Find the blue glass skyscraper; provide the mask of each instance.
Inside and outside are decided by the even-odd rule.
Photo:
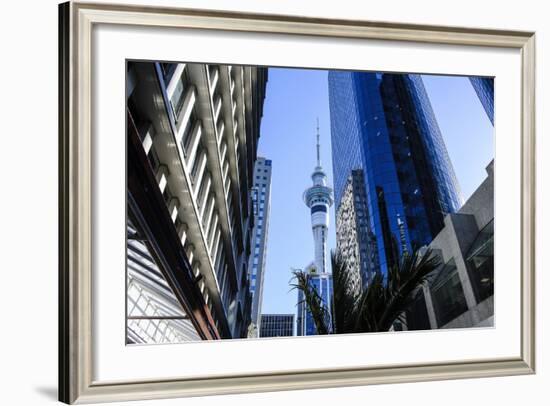
[[[492,124],[494,125],[494,79],[485,77],[469,77],[470,81],[481,102],[486,113]]]
[[[362,72],[330,71],[328,76],[335,202],[337,214],[348,179],[354,169],[363,169],[367,204],[367,221],[373,248],[377,250],[380,272],[386,274],[389,266],[396,264],[404,253],[428,244],[442,228],[445,215],[458,209],[461,203],[458,184],[442,137],[420,75],[409,74],[386,74]]]
[[[330,314],[332,313],[333,291],[333,285],[332,274],[328,273],[318,273],[313,263],[306,269],[308,282],[320,297],[323,305],[327,311],[325,323],[329,329],[329,331],[332,331],[332,322]],[[312,315],[308,308],[302,291],[298,289],[297,320],[297,335],[300,336],[317,335],[317,329]]]

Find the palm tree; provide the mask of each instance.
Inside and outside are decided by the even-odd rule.
[[[321,297],[313,286],[309,282],[308,273],[298,269],[293,269],[293,278],[291,278],[297,282],[291,284],[292,288],[300,290],[303,294],[304,299],[303,299],[313,319],[316,328],[317,334],[322,335],[330,334],[330,315]]]
[[[346,261],[340,254],[335,252],[331,253],[333,284],[332,327],[327,316],[328,312],[322,300],[312,285],[308,281],[308,274],[301,270],[293,270],[293,279],[297,282],[291,285],[303,293],[304,301],[314,321],[318,334],[338,333],[338,334],[388,331],[396,320],[404,321],[404,314],[413,302],[419,289],[428,281],[441,262],[438,256],[434,255],[430,249],[403,255],[398,265],[389,267],[387,278],[378,273],[373,276],[366,289],[359,292],[353,289],[351,277]]]

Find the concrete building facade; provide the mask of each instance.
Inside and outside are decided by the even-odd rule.
[[[250,323],[251,307],[248,272],[253,221],[253,211],[250,190],[253,186],[253,174],[267,78],[267,69],[241,66],[148,62],[127,62],[127,124],[128,253],[128,309],[136,312],[128,314],[128,342],[160,342],[141,332],[160,328],[161,321],[177,330],[177,323],[184,323],[196,333],[162,337],[163,342],[198,338],[209,339],[245,337]],[[135,243],[147,248],[148,260],[143,256],[137,258],[142,265],[137,272],[130,254]],[[139,309],[132,303],[140,300],[136,293],[148,283],[150,296]],[[174,312],[166,295],[171,303],[178,302],[180,311]],[[129,334],[134,319],[141,326]],[[153,303],[158,313],[151,312]]]
[[[263,157],[258,157],[255,164],[252,194],[252,198],[254,214],[254,227],[251,242],[251,254],[249,264],[250,291],[252,296],[252,311],[251,318],[253,325],[251,331],[255,336],[260,325],[261,311],[261,307],[263,296],[264,275],[266,266],[267,246],[271,197],[271,183],[272,161]]]
[[[493,247],[494,225],[494,196],[493,161],[487,168],[488,176],[457,213],[446,215],[445,226],[428,247],[441,258],[442,264],[428,285],[419,293],[413,306],[407,314],[407,329],[484,327],[493,326],[494,304],[494,256]]]
[[[361,290],[366,287],[379,268],[375,239],[368,227],[368,202],[364,185],[364,175],[362,169],[352,170],[345,188],[336,215],[336,233],[337,251],[346,260],[347,272],[349,273],[352,284],[352,289],[356,294],[360,294]]]

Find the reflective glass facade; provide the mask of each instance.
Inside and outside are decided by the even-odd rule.
[[[293,336],[294,326],[294,314],[261,314],[260,337],[278,337]]]
[[[327,316],[330,320],[330,314],[332,313],[332,296],[333,292],[332,275],[327,273],[316,274],[309,269],[308,282],[317,292],[321,298],[325,307],[327,310]],[[298,304],[297,327],[297,336],[317,335],[317,330],[313,318],[304,301],[304,296],[301,290],[298,290]],[[331,326],[329,319],[327,325]]]
[[[346,258],[348,274],[350,274],[351,288],[356,294],[360,294],[361,290],[366,287],[379,268],[376,246],[376,240],[369,229],[367,221],[368,217],[367,200],[363,170],[353,170],[349,178],[336,215],[336,231],[337,249],[340,255]]]
[[[404,253],[428,244],[443,227],[444,216],[457,210],[461,204],[458,184],[441,134],[421,78],[417,75],[335,71],[330,71],[328,76],[335,200],[337,212],[341,202],[347,181],[353,170],[362,169],[364,173],[369,228],[375,238],[380,271],[386,275],[388,266],[397,262]]]
[[[470,81],[479,98],[488,117],[494,126],[494,78],[476,77],[469,77]]]

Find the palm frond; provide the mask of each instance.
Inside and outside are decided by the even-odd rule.
[[[333,325],[335,333],[345,333],[352,332],[355,328],[355,320],[357,316],[358,300],[359,296],[352,286],[353,282],[346,262],[339,253],[333,251],[331,255],[333,282]]]
[[[307,273],[298,269],[292,270],[293,277],[291,281],[295,281],[294,283],[290,282],[291,289],[296,289],[302,292],[304,299],[300,302],[298,304],[305,302],[306,306],[312,317],[318,334],[323,335],[329,334],[330,330],[330,314],[325,305],[321,297],[318,293],[314,286],[310,285]]]
[[[377,273],[372,277],[367,286],[359,293],[353,289],[353,281],[346,259],[338,252],[332,252],[333,295],[332,314],[328,315],[328,310],[314,287],[309,283],[307,273],[300,270],[293,270],[293,288],[298,289],[303,293],[305,303],[313,318],[318,334],[375,332],[388,331],[396,320],[405,321],[405,313],[411,306],[419,290],[433,275],[435,270],[439,268],[442,260],[429,249],[415,251],[413,255],[407,254],[403,255],[399,263],[389,267],[387,276]]]
[[[430,249],[423,252],[417,251],[412,255],[404,255],[398,267],[394,267],[390,268],[386,290],[387,301],[384,312],[380,315],[379,328],[383,331],[389,330],[396,319],[410,307],[418,291],[429,279],[442,262]]]

